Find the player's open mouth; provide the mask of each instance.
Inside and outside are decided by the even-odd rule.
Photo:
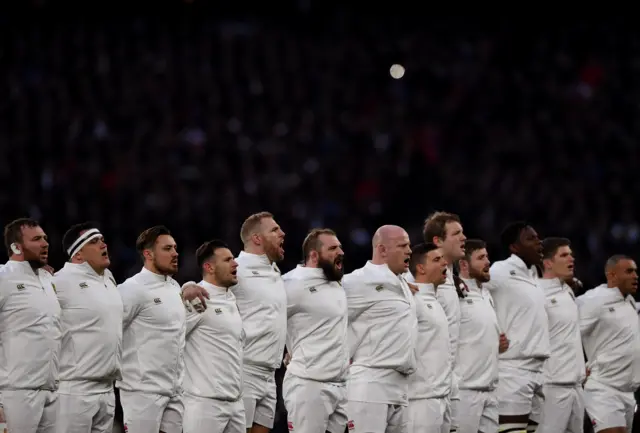
[[[490,266],[487,266],[483,268],[483,272],[486,273],[488,273],[490,270]]]
[[[102,257],[108,257],[108,253],[105,249],[105,251],[101,253]]]
[[[409,265],[410,261],[410,258],[409,257],[404,259],[404,263],[407,265]]]
[[[282,240],[279,245],[279,249],[280,249],[283,254],[284,252],[284,247],[283,249],[284,241],[285,240]]]
[[[342,263],[343,259],[340,257],[339,257],[335,260],[334,264],[337,270],[338,269],[342,269]]]
[[[574,265],[568,265],[568,269],[571,270],[575,269],[574,268]]]
[[[446,268],[442,270],[442,274],[445,278],[447,274],[447,269]]]
[[[231,270],[231,274],[234,276],[238,275],[237,274],[237,270],[233,270],[232,272]]]

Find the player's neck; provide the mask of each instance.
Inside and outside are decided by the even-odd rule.
[[[436,286],[434,281],[430,281],[427,276],[419,275],[415,277],[414,278],[415,282],[419,284],[430,284]]]
[[[382,265],[386,264],[383,258],[375,254],[370,261],[373,265]]]
[[[314,269],[319,268],[318,264],[317,263],[309,262],[304,262],[302,266],[306,268]]]
[[[33,261],[25,260],[24,255],[17,255],[13,254],[8,260],[23,263],[28,263],[35,274],[39,273],[38,272],[38,268],[39,270],[42,266],[39,262]]]
[[[244,252],[247,253],[259,256],[266,256],[270,263],[273,263],[268,257],[265,252],[263,247],[253,244],[246,244],[244,247]]]
[[[145,263],[144,266],[145,269],[150,272],[159,276],[162,276],[166,280],[169,275],[166,274],[161,272],[151,263]]]
[[[202,277],[204,281],[218,288],[228,291],[229,288],[224,286],[225,285],[220,284],[215,277],[215,276],[210,275],[206,275]]]
[[[557,278],[561,280],[559,276],[557,276],[554,272],[550,271],[544,271],[542,278],[545,279],[552,279]]]
[[[75,259],[72,259],[71,262],[73,264],[78,264],[76,265],[85,264],[85,263],[89,266],[99,275],[104,275],[104,270],[106,269],[101,268],[97,268],[92,265],[89,263],[88,262]]]

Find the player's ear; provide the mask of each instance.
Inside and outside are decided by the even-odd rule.
[[[143,250],[143,257],[146,259],[153,259],[153,254],[152,250],[148,249],[144,249],[146,250]]]
[[[16,243],[12,243],[10,246],[10,248],[13,254],[18,255],[22,254],[22,252],[18,244]]]
[[[443,245],[443,239],[437,236],[434,236],[432,240],[433,243],[439,248],[441,248]]]

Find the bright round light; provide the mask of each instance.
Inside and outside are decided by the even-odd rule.
[[[390,69],[390,73],[391,77],[395,79],[399,79],[403,77],[405,73],[405,68],[401,65],[397,64],[393,64]]]

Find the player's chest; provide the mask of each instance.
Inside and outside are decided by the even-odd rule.
[[[142,308],[141,317],[152,325],[159,326],[163,326],[180,327],[185,321],[186,315],[184,306],[179,291],[173,287],[164,288],[152,289],[147,291]]]
[[[312,286],[305,288],[301,301],[300,309],[306,312],[313,317],[326,318],[345,317],[347,313],[347,301],[346,296],[342,287],[336,284],[336,287],[329,285]]]
[[[242,330],[242,321],[236,304],[231,302],[209,302],[207,305],[207,309],[204,313],[203,326],[209,330],[218,333],[229,335],[234,337],[240,339]]]
[[[638,316],[631,305],[627,302],[621,301],[622,302],[613,303],[603,306],[601,312],[601,323],[602,333],[611,337],[628,338],[640,334]]]
[[[32,279],[28,280],[16,281],[11,284],[13,289],[7,300],[5,306],[5,310],[9,312],[24,313],[28,314],[32,319],[38,317],[54,317],[59,318],[61,310],[55,291],[50,281],[39,279]]]

